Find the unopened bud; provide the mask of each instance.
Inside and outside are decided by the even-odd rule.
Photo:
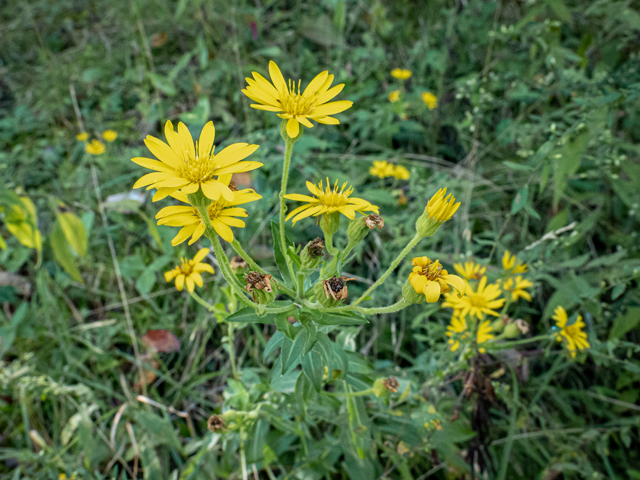
[[[341,216],[339,212],[332,213],[323,215],[320,219],[320,226],[325,235],[333,235],[339,230],[340,222],[340,216]]]
[[[520,330],[515,323],[508,323],[504,328],[503,334],[504,338],[510,339],[518,337],[521,333]]]

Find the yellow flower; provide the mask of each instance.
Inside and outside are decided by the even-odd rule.
[[[400,98],[400,94],[401,94],[400,90],[396,90],[389,93],[389,97],[388,97],[390,102],[393,103],[399,100]]]
[[[105,130],[102,134],[102,136],[106,141],[111,142],[115,141],[118,135],[116,131],[109,129],[110,130]]]
[[[450,285],[454,287],[462,296],[465,291],[465,285],[463,280],[458,276],[448,274],[448,271],[443,269],[438,259],[432,262],[427,256],[412,258],[413,271],[409,275],[409,281],[417,293],[424,294],[427,302],[432,303],[437,302],[441,294],[451,291]]]
[[[131,158],[134,163],[155,171],[140,178],[134,185],[134,189],[147,186],[147,190],[157,188],[153,201],[159,200],[179,190],[186,195],[194,193],[201,189],[207,198],[216,201],[221,197],[230,202],[234,200],[234,194],[225,183],[220,181],[220,176],[250,171],[260,167],[262,163],[254,161],[240,161],[253,153],[259,146],[242,143],[233,144],[214,155],[214,144],[215,130],[213,122],[209,122],[203,127],[198,141],[194,143],[193,139],[186,125],[180,122],[176,133],[171,122],[167,120],[164,131],[169,145],[150,135],[144,141],[147,147],[160,161],[142,157]]]
[[[409,79],[412,75],[411,71],[407,69],[403,69],[398,68],[391,70],[391,76],[397,79],[401,80],[405,80]]]
[[[423,101],[429,110],[432,110],[438,107],[438,100],[436,96],[430,92],[424,92],[420,95]]]
[[[209,264],[201,262],[210,250],[202,247],[191,261],[181,257],[181,264],[169,271],[165,272],[164,276],[167,283],[175,279],[175,285],[178,291],[182,291],[186,282],[188,292],[193,292],[196,285],[202,288],[203,282],[201,272],[215,273],[213,267]]]
[[[409,179],[411,174],[410,173],[408,169],[401,165],[397,165],[393,167],[392,175],[397,179],[402,180],[407,180]]]
[[[245,228],[245,223],[237,218],[249,216],[245,209],[236,207],[263,198],[252,189],[233,191],[234,199],[229,201],[222,197],[216,201],[211,201],[207,208],[207,212],[212,226],[218,235],[228,242],[233,242],[234,236],[230,227]],[[205,231],[205,226],[196,208],[190,205],[187,196],[179,191],[170,195],[187,205],[165,207],[157,213],[158,225],[179,226],[183,227],[172,241],[172,245],[175,246],[183,242],[190,236],[189,246],[199,239]],[[221,179],[226,185],[230,181],[230,175]]]
[[[468,326],[465,317],[457,316],[454,311],[454,315],[452,316],[450,324],[447,328],[446,335],[450,337],[460,337],[458,338],[450,338],[448,341],[451,351],[455,351],[459,348],[460,344],[460,339],[464,339],[467,337],[467,333]]]
[[[528,301],[531,302],[532,299],[530,293],[525,290],[525,288],[533,287],[533,283],[530,280],[521,278],[523,276],[518,275],[515,280],[511,276],[503,285],[504,290],[511,292],[512,297],[512,301],[516,302],[519,298],[523,298]]]
[[[93,155],[100,155],[104,153],[105,151],[105,145],[100,141],[96,139],[94,139],[90,142],[85,144],[85,151],[90,154]]]
[[[80,141],[84,142],[85,141],[89,138],[89,134],[86,132],[82,132],[78,134],[77,133],[76,138],[79,142]],[[60,475],[65,475],[63,474],[62,474]]]
[[[481,323],[478,327],[476,339],[478,345],[479,345],[495,338],[495,336],[491,333],[492,331],[491,322],[488,320]],[[487,349],[483,348],[479,348],[480,353],[485,353]]]
[[[486,271],[486,267],[480,265],[474,262],[468,261],[463,264],[459,263],[454,264],[454,268],[458,274],[460,274],[464,279],[469,280],[478,280],[484,275]]]
[[[60,475],[59,473],[59,480],[74,480],[76,479],[76,475],[74,474],[73,473],[71,477],[67,477],[65,473],[61,473]]]
[[[514,274],[523,273],[527,272],[527,265],[522,263],[515,255],[511,255],[509,251],[506,250],[502,259],[502,263],[504,270],[509,272],[510,274]]]
[[[306,184],[308,189],[315,197],[298,194],[289,194],[283,197],[290,200],[308,202],[308,203],[297,208],[292,211],[287,215],[286,220],[294,217],[292,221],[294,225],[297,221],[310,216],[316,217],[322,215],[330,214],[338,212],[353,220],[356,212],[363,214],[367,212],[379,213],[379,208],[365,200],[360,198],[350,197],[353,192],[353,187],[347,187],[348,183],[344,183],[339,189],[337,179],[332,189],[328,177],[325,190],[321,180],[317,186],[307,180]]]
[[[250,105],[256,109],[274,112],[282,112],[277,115],[283,119],[288,119],[286,130],[289,137],[293,138],[298,136],[300,124],[312,129],[313,125],[309,120],[313,120],[319,123],[333,125],[339,124],[338,120],[330,116],[346,110],[352,106],[353,102],[344,100],[327,103],[342,91],[344,83],[329,89],[335,76],[324,71],[317,75],[308,85],[305,90],[301,92],[301,81],[298,81],[296,91],[296,82],[290,80],[286,82],[280,70],[274,61],[269,62],[269,73],[271,82],[256,72],[252,72],[253,78],[246,78],[248,85],[242,92],[248,97],[259,103]]]
[[[495,316],[499,316],[495,309],[503,306],[505,302],[504,298],[498,298],[502,292],[496,283],[487,285],[487,276],[481,278],[476,291],[468,284],[466,284],[466,294],[461,297],[451,294],[446,294],[446,301],[441,305],[444,307],[450,307],[458,311],[459,316],[465,316],[469,314],[481,319],[484,314]]]
[[[568,319],[567,313],[562,306],[558,306],[554,311],[554,316],[552,317],[556,322],[557,327],[561,329],[556,338],[559,341],[565,340],[566,345],[572,357],[576,357],[576,350],[583,350],[591,347],[587,339],[587,334],[581,330],[586,326],[580,314],[572,325],[567,325]]]
[[[375,176],[380,178],[384,178],[393,175],[394,166],[386,161],[382,160],[383,161],[374,161],[372,166],[369,170],[370,175]]]
[[[426,210],[431,219],[440,222],[444,222],[450,219],[455,213],[462,202],[454,203],[455,199],[451,193],[445,198],[447,190],[448,189],[444,188],[437,191],[429,201]]]

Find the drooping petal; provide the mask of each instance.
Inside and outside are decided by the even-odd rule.
[[[339,120],[333,117],[328,116],[324,116],[319,118],[311,117],[314,121],[315,121],[322,124],[332,125],[336,125],[340,124]]]
[[[441,287],[439,282],[433,281],[427,281],[427,282],[423,290],[427,303],[433,303],[437,302],[440,296],[441,292]]]
[[[237,218],[229,216],[219,216],[218,219],[222,222],[229,226],[234,227],[241,228],[245,228],[246,225],[245,222]]]
[[[313,128],[313,124],[306,118],[303,116],[298,116],[297,119],[301,124],[308,128]]]
[[[193,292],[195,287],[194,282],[194,280],[190,277],[192,276],[188,276],[187,278],[186,276],[186,281],[187,289],[189,292]]]
[[[455,275],[448,274],[441,277],[444,281],[455,288],[459,293],[459,295],[464,295],[466,288],[464,281],[459,277]]]
[[[322,211],[325,207],[321,205],[317,205],[319,206],[313,206],[306,210],[302,212],[292,219],[292,223],[294,226],[296,222],[304,218],[318,214],[322,212]]]
[[[205,231],[206,227],[203,223],[199,223],[192,234],[192,237],[188,243],[188,245],[192,245],[194,243],[202,236]]]
[[[183,274],[176,276],[175,284],[176,288],[178,291],[182,291],[183,287],[184,287],[185,277]]]
[[[206,197],[212,200],[217,201],[219,200],[221,193],[221,189],[219,188],[220,182],[214,181],[210,181],[205,183],[200,184],[202,191]]]
[[[285,221],[287,221],[292,217],[297,214],[309,208],[311,208],[312,205],[308,204],[306,204],[299,207],[298,207],[289,213],[286,218]]]
[[[183,242],[193,233],[197,226],[197,224],[194,224],[183,227],[172,241],[172,246],[175,246]]]
[[[220,220],[215,218],[211,223],[215,231],[219,234],[221,238],[230,243],[233,242],[234,237],[231,228]]]

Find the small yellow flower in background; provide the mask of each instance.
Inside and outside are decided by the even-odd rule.
[[[232,192],[235,198],[231,201],[221,198],[217,201],[211,201],[207,208],[207,212],[212,226],[218,235],[228,242],[233,242],[234,236],[230,227],[245,228],[245,222],[235,217],[247,217],[249,213],[244,209],[237,206],[242,205],[263,198],[252,189],[246,189]],[[197,209],[189,204],[187,196],[180,192],[176,192],[170,195],[187,205],[165,207],[157,213],[158,225],[179,226],[183,227],[172,241],[172,245],[175,246],[183,242],[190,236],[189,246],[199,239],[205,231],[205,225]],[[221,178],[225,184],[229,184],[231,175]]]
[[[523,273],[527,272],[527,265],[522,263],[515,255],[511,255],[509,251],[506,250],[502,259],[503,269],[511,274]]]
[[[479,345],[495,338],[495,337],[491,332],[493,331],[491,326],[491,322],[488,320],[481,323],[478,327],[476,339],[478,345]],[[486,348],[479,348],[480,353],[486,353]]]
[[[397,79],[401,80],[405,80],[409,79],[412,75],[411,71],[407,69],[403,69],[398,68],[391,70],[391,76]]]
[[[391,103],[393,103],[399,100],[400,98],[400,94],[401,94],[400,90],[397,90],[390,92],[388,98]]]
[[[194,143],[192,136],[185,124],[180,121],[177,133],[171,121],[167,121],[164,130],[168,144],[152,136],[147,136],[144,141],[149,150],[161,161],[140,157],[131,158],[134,163],[156,171],[140,178],[134,185],[134,189],[147,186],[147,190],[157,188],[152,200],[160,200],[179,190],[186,195],[194,193],[201,189],[207,198],[216,201],[222,197],[228,202],[234,202],[234,195],[226,183],[220,182],[220,177],[236,173],[246,172],[262,167],[262,163],[254,161],[241,161],[256,151],[258,146],[245,143],[238,143],[230,145],[214,155],[214,147],[215,130],[213,122],[209,122],[203,127],[198,141]]]
[[[438,100],[436,96],[430,92],[424,92],[420,95],[423,101],[429,110],[432,110],[438,107]]]
[[[485,276],[480,281],[475,292],[469,284],[466,284],[466,292],[462,297],[452,294],[445,294],[446,300],[442,305],[444,307],[450,307],[457,311],[458,315],[462,316],[471,315],[481,319],[484,314],[495,316],[499,316],[499,314],[495,309],[503,306],[505,302],[505,298],[498,298],[502,292],[498,285],[494,284],[487,285],[487,277]]]
[[[463,280],[458,276],[448,274],[448,271],[443,269],[439,260],[431,261],[427,256],[412,258],[413,271],[409,275],[409,281],[417,293],[425,295],[425,298],[428,303],[434,303],[439,300],[441,293],[445,293],[451,291],[450,285],[454,287],[462,296],[465,291],[465,285]]]
[[[353,192],[353,187],[347,187],[348,183],[346,181],[339,189],[337,179],[332,189],[328,177],[326,186],[323,190],[323,181],[320,181],[317,186],[307,180],[306,184],[308,189],[315,197],[298,194],[288,194],[283,197],[287,199],[296,201],[309,202],[291,211],[287,216],[286,221],[293,217],[292,223],[294,224],[301,219],[311,216],[317,217],[321,215],[331,214],[337,211],[353,221],[356,212],[363,214],[367,212],[379,213],[379,208],[365,200],[360,198],[350,197]]]
[[[449,327],[448,325],[446,334],[448,337],[452,337],[456,336],[464,340],[467,336],[467,332],[468,326],[465,317],[457,316],[454,311]],[[451,351],[455,351],[459,348],[460,344],[459,340],[455,338],[450,338],[448,341]],[[460,334],[462,335],[455,335]]]
[[[515,280],[511,276],[503,285],[503,289],[507,291],[511,292],[512,297],[512,301],[516,302],[519,298],[523,298],[528,301],[531,302],[532,299],[530,293],[525,290],[525,288],[529,288],[533,286],[533,284],[530,280],[521,278],[523,276],[518,275]]]
[[[259,104],[251,104],[252,108],[274,112],[283,112],[277,115],[283,119],[288,119],[286,130],[290,138],[298,137],[300,123],[310,129],[314,126],[309,120],[324,124],[334,125],[339,124],[338,120],[330,116],[344,111],[352,106],[353,102],[344,100],[327,103],[342,91],[344,84],[340,84],[330,89],[334,76],[325,71],[317,75],[308,85],[305,90],[301,92],[301,80],[296,83],[290,79],[287,83],[275,62],[270,61],[269,68],[270,82],[264,77],[256,72],[252,72],[253,78],[246,78],[248,86],[241,92]]]
[[[394,167],[393,165],[392,176],[393,176],[397,179],[402,180],[409,180],[411,175],[408,169],[401,165],[395,165]]]
[[[444,188],[437,191],[429,201],[426,208],[427,213],[431,219],[440,222],[448,221],[455,213],[462,202],[454,203],[455,199],[451,193],[445,197],[448,188]]]
[[[76,475],[74,474],[73,473],[71,477],[67,477],[65,473],[61,473],[60,475],[59,473],[59,480],[76,480]]]
[[[181,265],[177,266],[164,274],[165,279],[168,283],[173,280],[178,291],[182,291],[185,283],[189,292],[194,292],[195,285],[202,287],[204,283],[200,272],[207,272],[213,274],[215,269],[209,264],[201,263],[210,250],[202,247],[191,261],[181,257]]]
[[[100,141],[96,139],[94,139],[90,142],[85,144],[85,151],[90,154],[93,155],[100,155],[104,153],[105,151],[105,145]]]
[[[468,261],[463,264],[459,263],[454,264],[454,268],[458,274],[467,280],[478,280],[483,277],[486,271],[486,267],[472,261]]]
[[[106,141],[111,142],[115,141],[118,135],[116,131],[109,129],[110,130],[105,130],[102,134],[102,136]]]
[[[561,329],[556,338],[557,341],[561,341],[564,339],[568,350],[574,359],[576,356],[576,350],[583,350],[591,347],[587,339],[587,334],[582,329],[586,326],[580,314],[572,325],[567,325],[568,319],[567,313],[562,306],[558,306],[554,311],[554,315],[552,318],[555,320],[557,327]]]
[[[90,135],[86,132],[82,132],[78,134],[77,133],[76,138],[79,141],[85,142],[84,141],[88,140],[89,136]],[[63,475],[65,474],[60,474]]]
[[[408,201],[407,197],[402,189],[401,189],[399,190],[398,191],[398,205],[402,206],[406,206],[408,202]]]
[[[393,175],[394,166],[386,161],[382,160],[380,161],[373,161],[373,166],[370,167],[369,171],[370,175],[375,176],[380,178],[384,178]]]

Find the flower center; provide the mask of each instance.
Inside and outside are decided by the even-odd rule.
[[[224,201],[218,201],[216,202],[211,202],[211,203],[207,208],[207,212],[210,220],[213,221],[221,212],[225,207],[225,205]]]
[[[289,80],[288,92],[281,95],[279,99],[282,105],[284,112],[294,116],[303,116],[309,113],[316,105],[316,104],[319,95],[315,94],[312,96],[304,96],[300,93],[301,91],[300,85],[302,81],[299,81],[296,93],[296,83]]]
[[[195,156],[190,152],[187,149],[182,156],[183,165],[177,169],[179,176],[188,180],[193,183],[200,183],[208,181],[212,178],[217,167],[213,155],[208,155],[204,157],[198,157],[198,140],[195,143]]]
[[[429,281],[434,281],[441,277],[442,266],[439,262],[439,260],[437,260],[423,267],[422,271],[420,274],[426,277]]]
[[[352,188],[345,189],[347,185],[346,183],[338,190],[337,181],[332,190],[332,188],[327,184],[326,190],[322,191],[322,182],[319,184],[319,188],[322,192],[317,196],[320,203],[328,207],[339,207],[347,205],[349,197],[353,190]]]
[[[470,303],[473,307],[482,308],[486,306],[486,302],[484,297],[482,295],[474,294],[467,294],[469,298]]]
[[[181,258],[181,264],[178,268],[184,276],[189,276],[193,271],[195,266],[195,262],[192,260],[188,260],[184,258]]]

